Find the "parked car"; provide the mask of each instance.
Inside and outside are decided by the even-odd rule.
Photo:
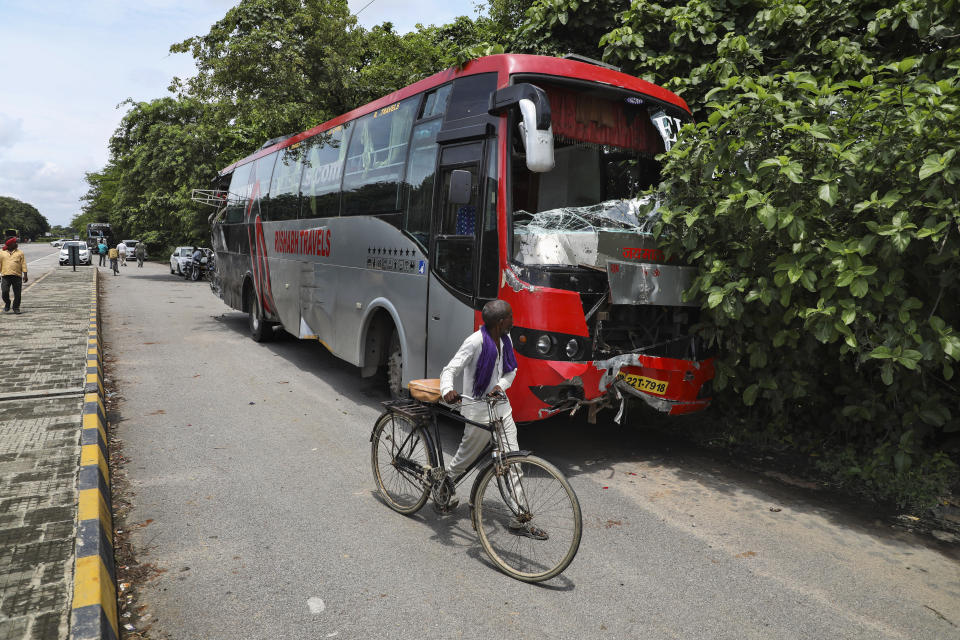
[[[171,274],[183,275],[184,267],[192,258],[194,247],[190,246],[182,246],[175,249],[170,258],[170,270]],[[211,249],[205,248],[201,248],[205,255],[209,256],[213,253]]]
[[[127,258],[130,259],[134,258],[134,252],[137,244],[139,244],[139,240],[122,240],[122,242],[127,248]]]
[[[82,241],[65,241],[60,248],[59,257],[59,265],[64,265],[69,264],[70,259],[69,252],[69,248],[71,245],[75,245],[79,247],[79,264],[90,264],[91,255],[86,243]]]

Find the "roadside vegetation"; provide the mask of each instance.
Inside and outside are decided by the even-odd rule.
[[[49,222],[34,206],[11,197],[0,196],[0,230],[16,229],[20,236],[21,240],[36,239],[46,232],[50,230]]]
[[[243,0],[206,33],[173,45],[171,51],[192,54],[200,72],[192,78],[172,79],[170,95],[148,102],[128,102],[126,115],[110,142],[111,160],[102,171],[89,174],[84,209],[72,226],[103,219],[156,250],[179,244],[206,243],[208,212],[189,200],[192,188],[204,187],[219,169],[276,136],[301,131],[446,67],[491,53],[577,53],[606,61],[677,92],[690,104],[696,120],[664,158],[660,238],[664,250],[699,269],[690,297],[703,305],[701,332],[717,350],[716,404],[706,416],[720,441],[803,456],[834,481],[871,498],[917,508],[931,505],[957,485],[960,448],[960,180],[960,36],[957,1],[695,0],[658,4],[644,0],[493,0],[476,16],[399,35],[389,23],[367,30],[357,25],[344,0]]]

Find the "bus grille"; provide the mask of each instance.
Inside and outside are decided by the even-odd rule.
[[[597,361],[625,353],[640,353],[651,356],[697,361],[710,357],[702,339],[694,335],[691,329],[699,321],[699,309],[688,307],[677,307],[646,305],[610,305],[595,314],[590,327],[594,339],[593,356]]]

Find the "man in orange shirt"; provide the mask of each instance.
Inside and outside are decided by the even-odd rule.
[[[15,315],[20,313],[22,283],[28,282],[26,258],[22,251],[18,249],[17,238],[11,237],[5,243],[0,251],[0,275],[2,275],[2,284],[0,288],[4,305],[4,314],[11,310],[10,289],[13,288],[13,301],[12,308]]]

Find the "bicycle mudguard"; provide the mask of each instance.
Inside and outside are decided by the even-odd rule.
[[[469,504],[470,503],[471,512],[474,508],[476,492],[479,484],[479,480],[484,474],[488,468],[494,464],[492,457],[477,468],[475,478],[471,488]],[[503,455],[503,459],[507,459],[532,455],[532,451],[528,450],[510,451]]]

